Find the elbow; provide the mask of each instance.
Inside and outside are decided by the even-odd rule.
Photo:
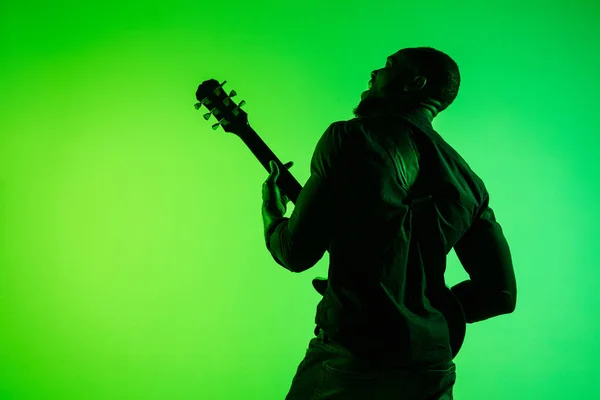
[[[287,265],[290,267],[288,268],[291,272],[296,273],[301,273],[313,267],[316,263],[304,262],[298,262],[302,260],[293,260],[297,262],[294,262]]]
[[[322,258],[322,256],[318,257],[306,257],[306,252],[304,253],[296,253],[296,256],[293,255],[286,260],[287,262],[286,264],[291,272],[297,273],[301,273],[311,268],[316,265],[318,261]]]
[[[281,264],[284,268],[293,273],[299,273],[303,272],[312,266],[306,264],[301,258],[296,257],[292,254],[287,253],[281,260]]]
[[[514,312],[516,308],[516,301],[517,299],[516,290],[512,292],[508,291],[503,291],[501,292],[502,298],[502,302],[503,310],[504,308],[506,314],[509,314]]]

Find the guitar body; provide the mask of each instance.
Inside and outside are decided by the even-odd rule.
[[[221,126],[225,132],[232,133],[239,137],[252,152],[268,173],[270,171],[269,162],[274,161],[278,164],[280,172],[278,183],[281,193],[286,195],[292,203],[296,203],[302,187],[299,183],[253,129],[249,125],[247,115],[241,108],[246,102],[242,101],[238,106],[230,99],[237,94],[232,90],[228,96],[222,89],[226,82],[219,84],[218,80],[211,79],[203,82],[197,89],[196,97],[199,102],[194,105],[198,111],[203,104],[210,112],[203,116],[208,121],[212,115],[220,121],[211,127],[215,130]],[[454,358],[462,346],[465,337],[466,329],[465,317],[461,306],[457,299],[444,284],[444,288],[430,298],[431,305],[440,311],[446,319],[450,335],[452,352]],[[316,277],[312,282],[314,288],[319,294],[324,295],[328,284],[327,278]]]

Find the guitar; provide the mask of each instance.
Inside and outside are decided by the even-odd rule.
[[[224,131],[238,136],[246,145],[266,170],[270,172],[269,162],[273,160],[279,165],[280,174],[277,183],[282,194],[286,195],[291,202],[295,204],[301,191],[302,187],[278,158],[259,136],[249,124],[247,113],[241,109],[246,101],[241,101],[238,105],[231,99],[238,94],[233,90],[227,95],[223,88],[227,81],[220,83],[216,80],[212,79],[203,82],[196,91],[196,98],[198,102],[194,106],[198,111],[203,105],[210,111],[202,116],[208,121],[213,116],[219,121],[212,125],[213,131],[221,127]],[[443,288],[430,298],[431,305],[440,311],[447,321],[450,337],[453,358],[457,355],[463,343],[466,332],[466,324],[462,307],[448,287],[442,284]],[[326,278],[316,277],[312,282],[314,289],[320,294],[324,296],[328,283]]]

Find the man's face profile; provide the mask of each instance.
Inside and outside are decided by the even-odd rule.
[[[396,97],[390,96],[387,91],[394,79],[401,77],[401,71],[399,63],[401,59],[398,52],[388,58],[384,67],[380,69],[372,71],[369,83],[369,89],[361,93],[361,100],[359,104],[353,111],[354,115],[358,117],[368,116],[381,111],[385,108],[389,108],[394,102],[400,99],[400,96]]]

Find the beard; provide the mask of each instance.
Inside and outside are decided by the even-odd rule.
[[[352,111],[355,117],[359,118],[379,115],[392,114],[400,112],[408,106],[406,99],[374,96],[370,95],[369,91],[365,91],[361,96],[362,97],[360,102]]]

